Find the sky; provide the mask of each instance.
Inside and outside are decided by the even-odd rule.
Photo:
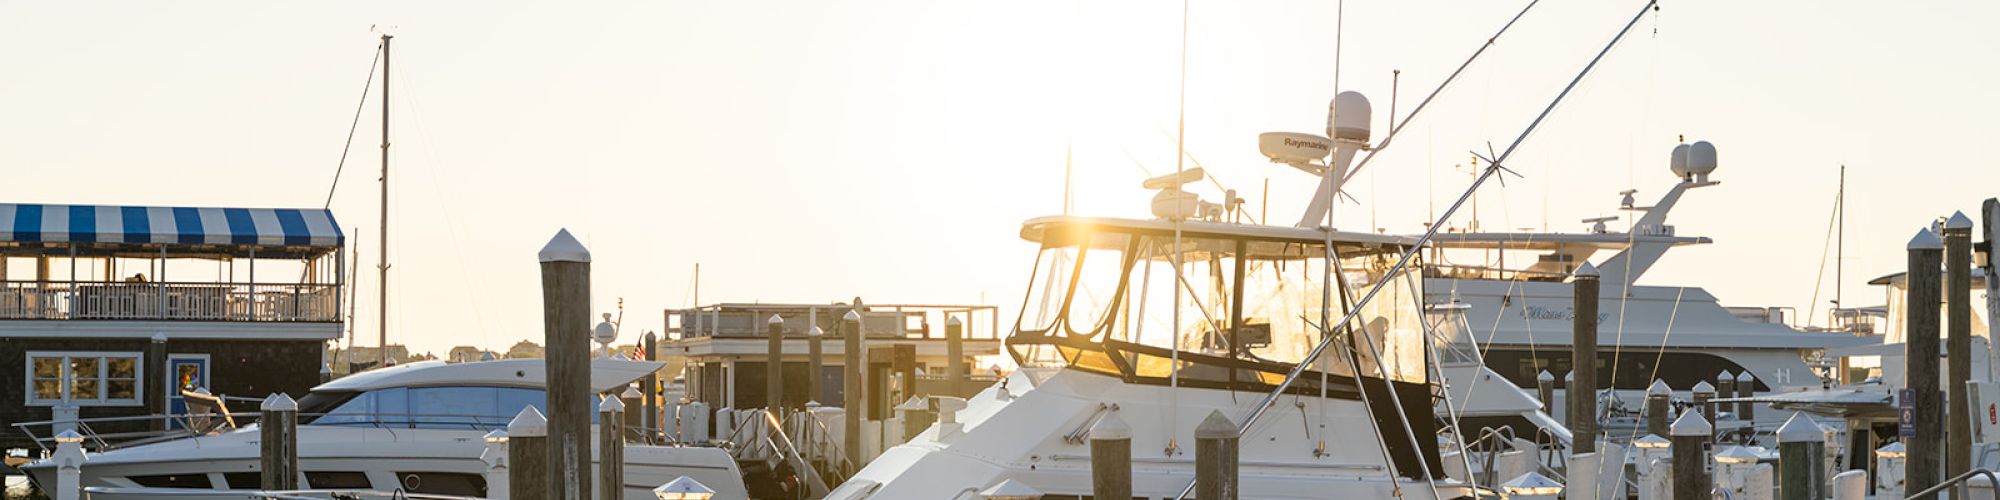
[[[379,86],[371,90],[336,190],[327,196],[382,32],[395,35],[391,62],[390,341],[440,353],[456,345],[499,347],[542,336],[536,249],[565,227],[593,251],[592,306],[610,313],[624,300],[624,339],[661,327],[661,309],[694,305],[693,269],[701,264],[700,301],[994,303],[1012,323],[1035,251],[1017,236],[1021,220],[1062,211],[1066,169],[1077,214],[1147,217],[1146,177],[1200,164],[1276,222],[1297,219],[1315,179],[1260,157],[1254,140],[1260,131],[1320,132],[1334,89],[1361,91],[1373,101],[1376,141],[1387,133],[1391,105],[1404,115],[1526,3],[1522,1],[1187,2],[1140,1],[907,2],[4,2],[0,11],[0,200],[45,203],[331,208],[361,252],[360,346],[374,339],[380,156]],[[1619,191],[1633,188],[1644,205],[1672,186],[1667,153],[1685,138],[1717,145],[1721,186],[1691,192],[1669,220],[1684,235],[1711,236],[1716,244],[1672,251],[1641,283],[1703,286],[1729,305],[1806,307],[1833,294],[1832,264],[1823,256],[1840,165],[1847,165],[1845,291],[1850,306],[1882,303],[1867,279],[1903,268],[1902,244],[1927,222],[2000,194],[1987,140],[2000,134],[2000,37],[1982,22],[2000,13],[1995,2],[1688,1],[1650,11],[1515,154],[1509,166],[1524,176],[1482,188],[1477,202],[1481,227],[1585,230],[1584,218],[1615,214]],[[1342,229],[1413,233],[1468,185],[1468,152],[1504,149],[1643,4],[1639,1],[1549,0],[1536,4],[1357,177],[1335,214]],[[1186,156],[1177,155],[1175,132],[1184,123]],[[1194,190],[1219,201],[1212,184]]]

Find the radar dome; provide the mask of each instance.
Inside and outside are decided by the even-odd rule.
[[[1714,171],[1717,166],[1717,153],[1715,147],[1707,141],[1697,141],[1691,145],[1688,152],[1686,169],[1688,174],[1692,174],[1697,182],[1706,182],[1708,175]]]
[[[1267,132],[1259,135],[1258,140],[1259,151],[1273,162],[1297,165],[1309,164],[1327,157],[1331,152],[1331,141],[1324,137],[1313,134],[1285,132]]]
[[[1689,179],[1689,174],[1687,167],[1687,158],[1690,146],[1684,143],[1676,146],[1672,151],[1670,163],[1670,171],[1677,177],[1684,179]]]
[[[1358,92],[1346,91],[1338,93],[1330,105],[1330,129],[1335,140],[1351,140],[1365,143],[1369,140],[1372,109],[1367,98]]]

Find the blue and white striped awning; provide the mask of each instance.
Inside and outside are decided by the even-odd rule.
[[[0,203],[0,242],[99,243],[337,247],[344,243],[344,236],[329,210],[320,209],[225,208],[107,206]]]

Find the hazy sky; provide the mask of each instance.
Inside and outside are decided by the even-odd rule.
[[[1017,224],[1060,209],[1066,146],[1072,147],[1078,213],[1144,217],[1143,177],[1173,171],[1182,4],[1158,2],[353,2],[319,3],[7,2],[0,8],[0,165],[9,175],[0,199],[17,202],[312,207],[322,205],[377,42],[371,25],[393,32],[392,340],[439,353],[457,344],[500,346],[541,336],[535,251],[562,226],[580,236],[594,253],[593,302],[604,312],[625,298],[627,338],[660,325],[660,309],[690,305],[692,267],[702,263],[702,301],[990,302],[1010,324],[1034,257]],[[1718,144],[1722,186],[1692,192],[1669,222],[1718,244],[1672,252],[1643,282],[1702,285],[1731,305],[1809,305],[1841,163],[1848,164],[1847,303],[1880,304],[1866,279],[1902,268],[1902,245],[1925,221],[2000,194],[1989,145],[2000,132],[2000,39],[1986,22],[2000,14],[1996,2],[1727,1],[1672,1],[1648,17],[1515,156],[1520,178],[1481,192],[1483,227],[1584,230],[1581,218],[1613,214],[1619,190],[1635,187],[1646,204],[1673,183],[1665,162],[1679,135]],[[1272,219],[1296,219],[1313,180],[1257,155],[1257,132],[1321,130],[1335,83],[1335,2],[1192,2],[1185,114],[1188,152],[1258,207],[1268,178]],[[1540,3],[1349,188],[1361,202],[1338,207],[1342,228],[1411,232],[1470,179],[1454,167],[1490,141],[1502,149],[1638,8],[1639,1],[1551,0]],[[1363,91],[1374,101],[1377,138],[1387,131],[1391,70],[1402,69],[1400,111],[1407,111],[1525,1],[1355,1],[1347,3],[1340,88]],[[363,251],[363,304],[374,305],[379,117],[373,96],[331,207]],[[372,344],[375,310],[363,307],[360,334]]]

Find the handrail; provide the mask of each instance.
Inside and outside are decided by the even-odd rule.
[[[1906,500],[1914,500],[1932,495],[1952,486],[1961,484],[1975,476],[1985,476],[1993,486],[2000,489],[2000,476],[1996,476],[1994,472],[1984,468],[1979,468],[1961,474],[1941,483],[1906,497]]]
[[[1100,402],[1097,407],[1080,425],[1064,435],[1061,439],[1067,444],[1080,444],[1086,441],[1090,429],[1109,412],[1117,410],[1117,405],[1109,404]]]

